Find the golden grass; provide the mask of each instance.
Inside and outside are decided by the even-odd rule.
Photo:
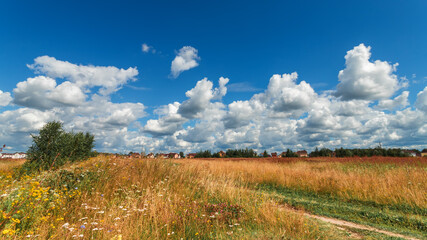
[[[89,160],[64,166],[61,171],[47,172],[17,180],[11,176],[11,166],[5,166],[0,174],[0,239],[26,239],[30,238],[49,239],[243,239],[338,239],[343,237],[339,231],[319,225],[316,221],[308,219],[293,211],[288,211],[269,195],[252,189],[253,184],[271,184],[288,188],[332,195],[344,199],[371,201],[383,204],[407,204],[426,209],[426,163],[416,164],[368,163],[345,161],[303,160],[293,160],[281,163],[258,160],[233,161],[188,159],[175,161],[138,159],[114,159],[101,156]]]
[[[420,164],[409,164],[379,163],[358,161],[354,162],[324,161],[292,161],[281,163],[277,163],[257,160],[239,161],[201,160],[193,159],[195,160],[182,160],[176,161],[189,165],[196,165],[210,174],[221,178],[229,178],[237,180],[243,183],[260,184],[272,184],[300,190],[329,194],[344,199],[354,199],[364,201],[371,201],[382,204],[405,204],[422,208],[427,208],[427,174],[425,161]]]
[[[18,185],[10,179],[0,190],[7,194],[10,204],[3,205],[3,221],[7,221],[0,230],[0,236],[20,239],[38,237],[42,239],[72,239],[81,237],[85,239],[237,239],[304,239],[331,238],[337,234],[328,229],[320,230],[317,223],[291,211],[278,211],[278,203],[261,194],[244,188],[233,178],[226,176],[219,178],[203,166],[192,164],[179,165],[163,160],[145,160],[111,159],[99,157],[80,163],[67,166],[63,168],[76,174],[95,177],[90,181],[82,180],[77,188],[68,188],[61,178],[54,177],[58,172],[45,173],[36,177],[27,177],[21,180]],[[54,179],[53,185],[49,185],[49,179]]]
[[[26,160],[24,159],[0,159],[0,173],[10,172],[13,168],[20,166],[25,163]]]

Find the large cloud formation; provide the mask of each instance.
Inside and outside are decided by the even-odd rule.
[[[110,98],[122,85],[135,80],[138,73],[136,68],[121,69],[110,67],[77,65],[46,56],[37,58],[29,67],[40,75],[18,83],[13,92],[13,100],[11,94],[0,91],[0,106],[17,105],[17,109],[0,112],[0,141],[15,147],[28,146],[31,140],[28,134],[36,132],[46,121],[61,120],[69,130],[92,131],[96,135],[97,150],[110,152],[149,151],[157,152],[178,151],[191,152],[204,149],[217,150],[231,148],[252,148],[258,151],[283,151],[287,148],[311,150],[315,147],[375,147],[379,142],[388,147],[424,148],[427,137],[427,87],[416,94],[416,103],[410,104],[410,92],[402,90],[404,83],[397,80],[396,66],[380,60],[371,62],[371,48],[362,44],[347,52],[345,68],[339,72],[337,89],[318,93],[306,81],[300,80],[297,72],[272,75],[266,88],[248,99],[223,103],[230,79],[221,77],[217,83],[205,78],[198,81],[193,88],[184,93],[187,99],[181,102],[174,102],[157,108],[145,123],[142,118],[147,116],[143,103],[112,103]],[[187,62],[197,59],[197,51],[189,49],[177,54]],[[185,59],[187,50],[194,53]],[[93,88],[100,90],[92,93]],[[188,66],[197,66],[194,62]]]

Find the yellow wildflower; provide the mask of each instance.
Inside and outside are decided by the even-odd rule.
[[[17,219],[12,218],[11,220],[16,223],[20,223],[20,221],[21,220]]]

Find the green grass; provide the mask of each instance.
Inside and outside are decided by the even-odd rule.
[[[371,202],[366,202],[353,200],[349,201],[343,201],[334,197],[299,190],[291,189],[281,186],[277,186],[269,184],[263,184],[252,187],[267,194],[272,198],[295,208],[303,209],[313,214],[337,218],[361,224],[365,224],[382,229],[403,234],[426,239],[427,237],[427,210],[423,209],[406,206],[398,206],[382,205]]]

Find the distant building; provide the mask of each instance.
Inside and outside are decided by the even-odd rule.
[[[423,157],[427,157],[427,149],[423,149],[421,153],[422,158]]]
[[[196,154],[197,153],[188,153],[187,156],[187,158],[195,158]]]
[[[223,151],[221,151],[218,153],[221,158],[225,157],[226,155],[227,154]]]
[[[169,154],[159,153],[156,155],[156,158],[163,158],[164,159],[169,158]]]
[[[150,154],[146,155],[146,159],[147,158],[153,159],[155,157],[153,153],[148,153]]]
[[[3,153],[1,157],[1,158],[5,159],[9,159],[10,158],[11,159],[12,158],[12,154],[8,153]]]
[[[277,154],[278,153],[274,152],[272,154],[271,152],[271,157],[276,158],[277,158]]]
[[[410,150],[404,150],[402,151],[412,157],[416,157],[417,156],[417,152]]]
[[[306,150],[301,150],[303,151],[298,151],[295,153],[299,156],[297,157],[308,157],[308,154]]]
[[[141,155],[138,153],[132,153],[131,156],[133,158],[141,158]]]
[[[25,159],[27,156],[27,154],[23,152],[18,152],[20,153],[0,153],[0,158],[5,159]]]
[[[179,157],[181,156],[177,153],[169,153],[168,156],[168,158],[177,159],[181,158]]]

